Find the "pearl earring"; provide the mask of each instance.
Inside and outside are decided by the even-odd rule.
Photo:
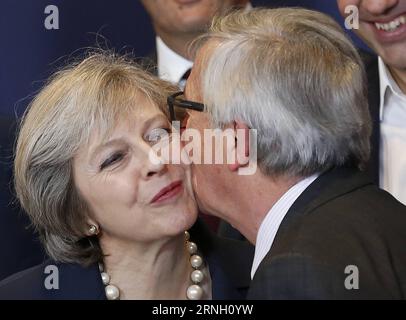
[[[90,235],[93,236],[97,236],[99,233],[99,229],[97,225],[92,225],[88,228],[90,229],[88,230]]]

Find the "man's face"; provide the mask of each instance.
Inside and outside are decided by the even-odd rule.
[[[225,176],[228,172],[226,164],[192,164],[192,180],[195,193],[201,211],[211,214],[221,214],[221,204],[224,203],[224,196],[229,190]],[[201,86],[201,74],[204,55],[209,56],[213,47],[209,42],[200,49],[196,57],[193,69],[185,87],[185,99],[198,102],[203,102]],[[195,150],[205,150],[204,145],[204,130],[212,128],[208,113],[188,110],[188,117],[186,125],[186,129],[194,129],[198,131],[201,137],[199,146],[194,145]],[[189,143],[199,143],[199,141],[193,141]]]
[[[222,12],[234,6],[244,6],[249,0],[140,0],[151,17],[155,28],[159,31],[169,33],[200,33],[204,31],[210,23],[215,14],[219,12]]]
[[[342,15],[346,18],[345,8],[350,5],[355,5],[359,10],[359,30],[354,30],[385,62],[389,66],[396,69],[406,69],[406,0],[337,0],[339,9]]]

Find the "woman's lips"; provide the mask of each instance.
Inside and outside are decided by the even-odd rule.
[[[150,203],[153,204],[158,204],[165,202],[170,199],[174,198],[179,194],[180,194],[183,189],[183,185],[181,180],[172,183],[160,190],[153,198]]]

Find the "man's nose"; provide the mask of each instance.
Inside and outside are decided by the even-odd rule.
[[[362,10],[366,11],[370,14],[375,16],[388,14],[391,10],[392,9],[397,6],[400,0],[363,0],[361,4]]]

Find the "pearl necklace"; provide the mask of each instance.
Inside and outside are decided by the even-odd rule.
[[[199,269],[203,264],[203,260],[201,256],[197,254],[198,250],[197,245],[193,242],[189,241],[190,235],[188,231],[185,231],[185,239],[186,247],[190,255],[190,259],[189,260],[192,267],[194,269],[191,273],[190,278],[193,284],[188,287],[186,293],[186,297],[190,300],[200,300],[203,295],[203,289],[199,284],[203,281],[204,277],[203,272]],[[110,277],[105,271],[103,263],[99,263],[99,270],[101,274],[102,281],[105,286],[105,293],[108,300],[120,300],[120,291],[116,285],[110,284]]]

